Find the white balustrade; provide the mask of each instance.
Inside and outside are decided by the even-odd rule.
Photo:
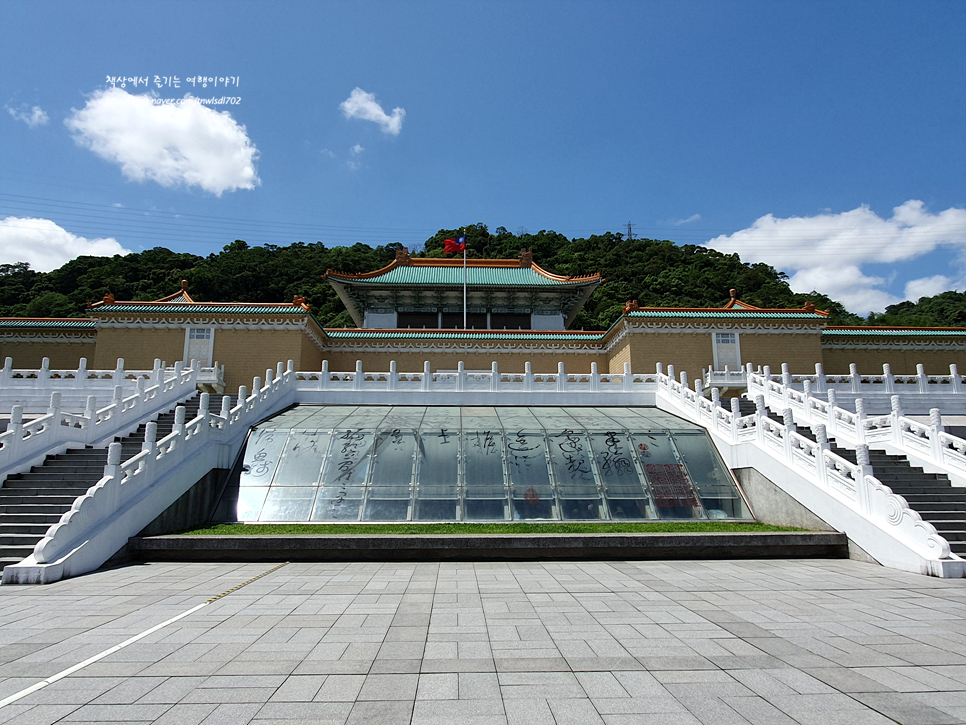
[[[834,385],[826,387],[827,402],[812,393],[812,381],[805,379],[802,390],[796,389],[794,380],[778,381],[764,372],[758,373],[748,370],[748,396],[761,396],[768,408],[776,412],[790,409],[798,424],[810,426],[824,424],[828,435],[844,446],[851,448],[862,445],[870,445],[908,456],[913,464],[937,472],[947,472],[955,485],[966,486],[966,441],[944,431],[938,408],[929,408],[930,422],[926,424],[904,416],[905,401],[917,399],[932,392],[931,386],[945,386],[944,406],[948,407],[947,399],[955,396],[960,389],[958,368],[951,364],[951,374],[947,376],[925,376],[920,366],[920,375],[907,377],[915,380],[917,392],[910,395],[894,393],[889,396],[889,413],[869,415],[865,397],[850,396],[855,412],[840,406],[840,393]],[[855,371],[850,375],[850,392],[863,389],[862,385],[881,385],[883,389],[898,389],[887,364],[879,382],[870,383]]]
[[[42,461],[46,455],[75,447],[103,445],[118,435],[125,435],[146,420],[190,397],[195,391],[196,371],[179,363],[168,373],[163,371],[161,361],[157,361],[153,371],[125,371],[122,358],[110,376],[84,377],[84,360],[73,377],[53,378],[46,364],[39,370],[36,378],[5,375],[12,370],[8,357],[4,375],[6,390],[17,389],[23,381],[45,380],[49,386],[45,393],[47,401],[43,408],[46,412],[30,421],[24,421],[25,405],[15,403],[11,408],[11,418],[7,430],[0,435],[0,482],[9,474],[26,470]],[[75,403],[68,409],[66,400],[70,397]],[[98,399],[107,402],[103,407],[98,407]],[[66,412],[72,408],[83,413]]]

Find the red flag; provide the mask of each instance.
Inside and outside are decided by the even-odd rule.
[[[465,234],[461,234],[458,238],[444,239],[444,253],[455,252],[461,252],[465,250],[466,244],[466,239]]]

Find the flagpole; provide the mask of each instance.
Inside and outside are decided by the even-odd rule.
[[[467,274],[466,269],[467,265],[466,260],[466,247],[465,230],[461,230],[461,234],[464,238],[463,245],[463,259],[464,263],[463,268],[463,291],[464,313],[463,317],[464,325],[463,329],[467,330]]]

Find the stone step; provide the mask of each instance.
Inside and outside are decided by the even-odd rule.
[[[11,534],[30,534],[44,536],[48,530],[51,524],[39,523],[4,523],[0,520],[0,536]]]
[[[0,514],[32,514],[55,515],[58,517],[71,508],[72,502],[68,505],[56,504],[45,504],[37,503],[9,504],[0,503]]]
[[[0,488],[0,500],[5,500],[7,496],[38,496],[47,495],[76,497],[82,495],[88,491],[90,487],[84,487],[84,485],[79,485],[70,487],[32,488],[28,487],[20,488]]]
[[[33,544],[20,546],[4,545],[0,546],[0,560],[14,559],[5,563],[16,563],[33,553],[36,542]]]
[[[49,527],[51,525],[59,522],[63,514],[62,510],[61,512],[36,513],[21,513],[13,512],[0,515],[0,522],[7,524],[45,524]]]
[[[0,532],[0,547],[12,547],[16,548],[21,547],[28,547],[32,550],[43,537],[45,532],[38,534],[21,534]]]
[[[0,505],[6,506],[30,504],[57,505],[65,504],[72,505],[77,496],[72,494],[64,495],[49,495],[46,491],[44,494],[34,495],[10,495],[0,498]]]

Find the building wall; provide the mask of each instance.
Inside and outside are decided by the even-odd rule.
[[[35,369],[40,368],[44,357],[50,358],[50,369],[77,369],[81,357],[88,358],[88,367],[92,368],[95,351],[95,342],[90,340],[74,342],[63,340],[47,340],[39,339],[35,341],[0,341],[0,364],[8,357],[13,358],[13,367],[21,369]]]
[[[152,369],[156,358],[170,365],[184,358],[185,332],[183,328],[167,329],[143,327],[103,327],[98,329],[96,349],[93,363],[89,367],[100,369],[114,369],[118,358],[125,359],[125,369]]]
[[[302,371],[316,371],[321,370],[321,364],[323,357],[323,353],[307,333],[302,333],[300,340],[300,358],[296,369]]]
[[[632,372],[649,372],[651,371],[637,370],[634,369],[632,360],[630,338],[626,336],[610,350],[608,361],[608,371],[612,373],[619,373],[623,372],[623,367],[625,363],[632,363]]]
[[[920,363],[924,365],[927,374],[936,375],[949,374],[949,364],[957,364],[962,375],[966,370],[966,348],[957,350],[941,350],[925,348],[915,349],[890,349],[884,346],[880,348],[864,348],[844,349],[822,348],[822,361],[825,372],[829,374],[848,374],[850,363],[856,363],[861,374],[881,374],[883,363],[889,363],[893,374],[907,375],[916,373],[916,365]]]
[[[774,371],[780,371],[782,363],[788,363],[792,371],[802,374],[814,372],[815,364],[823,361],[823,354],[820,328],[806,333],[797,333],[767,332],[755,333],[739,332],[738,338],[742,364],[752,363],[755,367],[769,365]]]
[[[676,377],[683,371],[687,372],[690,381],[696,379],[713,360],[712,337],[710,332],[668,331],[632,331],[627,338],[628,342],[629,360],[620,360],[620,369],[625,361],[631,362],[632,373],[649,373],[655,371],[657,362],[664,363],[666,373],[668,365],[674,365]]]
[[[302,369],[302,340],[304,333],[298,328],[257,330],[247,329],[216,329],[214,335],[214,346],[213,359],[225,366],[225,379],[226,391],[234,393],[240,385],[246,385],[251,393],[253,377],[257,376],[264,379],[266,370],[270,368],[274,371],[278,362],[286,363],[290,359],[294,361],[296,369]]]

